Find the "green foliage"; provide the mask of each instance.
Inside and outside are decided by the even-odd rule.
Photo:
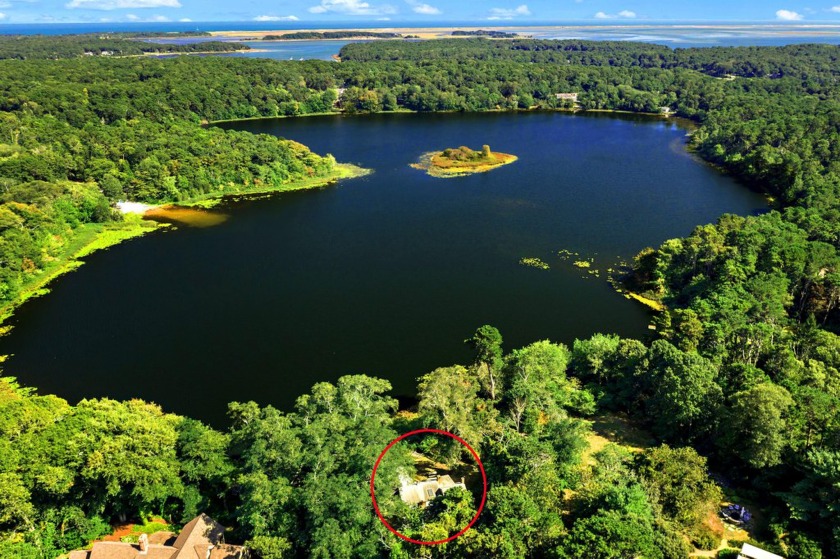
[[[614,511],[604,511],[589,517],[578,520],[572,527],[568,537],[564,539],[560,547],[556,550],[557,556],[563,559],[625,559],[631,557],[642,557],[653,559],[663,558],[661,550],[657,547],[654,529],[649,519],[632,515],[623,515]]]
[[[287,539],[282,537],[262,536],[257,536],[248,541],[248,548],[258,556],[263,559],[286,559],[291,557],[290,553],[292,549],[292,545]]]
[[[648,450],[638,458],[637,471],[652,502],[658,506],[667,519],[674,521],[686,528],[698,527],[707,515],[716,512],[722,497],[720,490],[708,476],[705,459],[694,450],[688,447],[676,449],[664,445]]]
[[[716,411],[722,397],[720,387],[715,383],[716,369],[712,363],[696,354],[683,352],[664,340],[656,340],[650,346],[647,359],[639,376],[643,394],[650,394],[643,404],[644,416],[650,422],[653,432],[665,441],[687,442],[709,430],[714,424]]]
[[[484,325],[477,329],[474,336],[463,341],[472,347],[475,352],[475,365],[482,388],[491,400],[496,400],[497,392],[501,390],[500,381],[500,373],[503,366],[503,352],[502,348],[503,338],[497,329],[489,325]]]
[[[517,431],[535,432],[542,425],[550,422],[564,415],[564,408],[571,399],[571,393],[574,389],[566,376],[566,370],[569,359],[569,350],[565,346],[547,341],[540,341],[512,353],[507,360],[504,401],[509,421]]]
[[[781,462],[782,453],[788,443],[786,419],[787,411],[793,403],[789,393],[782,387],[768,383],[758,385],[750,390],[732,395],[733,404],[728,414],[724,435],[727,446],[737,452],[737,456],[752,466],[758,468],[777,465]]]
[[[478,396],[479,388],[477,380],[466,368],[459,366],[440,368],[420,378],[418,385],[418,410],[425,426],[454,433],[473,445],[482,440],[483,434],[493,431],[495,422],[495,409],[491,408]],[[461,446],[456,442],[447,442],[445,446],[453,452],[458,451]]]
[[[833,534],[827,537],[822,533],[826,547],[835,553],[840,550],[840,532],[837,528],[840,524],[840,452],[824,450],[813,450],[806,455],[800,467],[803,471],[802,479],[788,492],[781,494],[790,509],[793,519],[807,522],[810,525],[833,526]],[[803,533],[801,537],[807,537]]]
[[[787,538],[786,542],[788,547],[787,554],[790,559],[823,559],[823,553],[820,544],[806,535],[800,532],[795,532]]]
[[[696,547],[702,550],[711,551],[716,550],[720,544],[720,538],[717,536],[710,530],[704,526],[699,526],[692,534],[692,541]]]
[[[250,49],[247,44],[219,41],[210,41],[180,44],[166,44],[140,40],[145,35],[141,33],[117,33],[108,35],[88,34],[80,35],[50,36],[46,35],[32,36],[3,35],[0,39],[0,59],[14,59],[23,60],[77,58],[83,56],[132,56],[150,54],[185,54],[197,52],[230,52]]]
[[[85,400],[73,407],[53,396],[40,396],[19,387],[13,379],[0,378],[0,446],[3,450],[0,464],[0,527],[5,539],[19,542],[14,546],[0,549],[0,556],[8,552],[11,556],[54,557],[65,551],[86,546],[90,541],[111,531],[108,521],[120,519],[142,519],[147,512],[181,511],[185,506],[188,484],[197,483],[202,489],[212,487],[205,481],[219,468],[206,466],[225,462],[226,444],[207,445],[199,440],[225,441],[225,436],[194,421],[165,414],[156,406],[135,400],[123,403],[106,400]],[[187,422],[203,436],[196,438],[197,445],[179,458],[177,451],[178,426]],[[205,500],[202,510],[213,507]]]
[[[254,549],[264,549],[275,556],[294,555],[305,550],[313,557],[374,557],[382,552],[384,529],[373,513],[367,488],[372,467],[379,453],[398,434],[390,427],[397,402],[384,394],[391,389],[387,381],[361,376],[346,376],[336,384],[320,383],[314,386],[311,393],[300,398],[294,414],[284,414],[270,407],[260,408],[254,403],[230,405],[232,421],[231,445],[238,478],[233,486],[239,500],[236,513],[240,535]],[[393,489],[399,486],[398,471],[411,463],[404,447],[395,447],[386,457],[377,473],[377,491],[383,511],[395,508]]]

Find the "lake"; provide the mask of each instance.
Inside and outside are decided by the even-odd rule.
[[[766,209],[765,199],[684,152],[686,130],[671,120],[637,116],[525,113],[519,114],[337,116],[230,123],[224,127],[274,134],[300,141],[316,151],[375,170],[372,175],[325,188],[224,204],[219,210],[228,216],[215,227],[189,228],[149,235],[88,257],[86,266],[54,283],[52,294],[26,303],[10,321],[15,330],[0,341],[0,353],[13,353],[4,370],[26,384],[74,401],[84,397],[141,398],[160,403],[167,410],[223,425],[227,401],[250,400],[287,409],[317,381],[333,381],[343,374],[362,373],[389,378],[397,396],[412,397],[417,377],[437,367],[468,362],[471,356],[462,341],[483,323],[499,327],[509,350],[543,338],[566,343],[602,331],[640,339],[648,335],[651,316],[645,308],[618,295],[605,280],[607,268],[669,238],[687,235],[695,225],[711,222],[724,213],[753,214]],[[436,179],[410,167],[424,152],[463,145],[479,148],[487,142],[494,150],[519,155],[519,161],[491,172],[455,179]],[[523,257],[539,257],[552,267],[547,271],[520,265]],[[600,278],[573,265],[573,261],[590,259]],[[579,254],[568,261],[557,255],[563,249]]]
[[[304,59],[333,60],[344,46],[352,42],[357,43],[371,42],[362,40],[303,40],[281,41],[254,41],[234,39],[222,39],[226,42],[242,42],[254,50],[240,52],[211,54],[212,56],[258,58],[266,58],[280,60],[297,60]],[[158,38],[146,40],[147,42],[167,44],[189,44],[215,41],[219,41],[221,37],[201,37],[199,38]],[[159,58],[168,58],[181,55],[163,55]]]

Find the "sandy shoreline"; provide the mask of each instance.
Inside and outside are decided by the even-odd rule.
[[[524,37],[537,34],[567,31],[585,31],[648,30],[652,29],[665,30],[677,30],[682,29],[712,31],[741,31],[747,33],[761,31],[771,34],[783,36],[792,35],[829,35],[840,34],[840,24],[810,24],[806,25],[752,24],[739,25],[735,24],[643,24],[638,23],[622,25],[567,25],[545,26],[521,26],[507,25],[429,27],[385,27],[366,29],[350,28],[334,29],[314,28],[308,29],[286,29],[251,31],[241,30],[214,31],[210,32],[213,37],[235,38],[252,37],[256,40],[261,40],[263,36],[307,32],[317,32],[322,33],[347,31],[388,33],[398,33],[404,35],[415,35],[422,39],[457,38],[470,38],[466,36],[452,37],[451,33],[456,30],[467,31],[476,31],[480,30],[518,33]],[[312,41],[385,40],[380,38],[370,37],[337,39],[291,39],[282,41]]]
[[[159,207],[159,205],[152,205],[138,202],[120,201],[116,203],[117,209],[123,214],[143,215],[148,211]]]

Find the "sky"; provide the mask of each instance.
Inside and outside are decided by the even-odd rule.
[[[679,21],[785,22],[801,24],[840,21],[840,0],[539,0],[221,0],[0,0],[0,23],[175,21],[255,21],[299,24],[308,22],[353,23],[397,22],[402,23],[433,24],[437,22],[486,22],[490,25],[511,25],[575,20],[594,23],[639,23],[668,20]]]

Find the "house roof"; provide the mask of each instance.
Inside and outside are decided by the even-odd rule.
[[[454,482],[450,476],[444,475],[437,479],[428,480],[417,482],[410,484],[404,482],[399,491],[401,499],[408,504],[416,505],[433,500],[438,495],[438,491],[442,494],[456,487],[466,488],[463,482],[459,483]]]
[[[90,551],[75,551],[71,553],[69,559],[209,559],[237,559],[241,558],[242,547],[220,544],[225,528],[205,514],[201,514],[186,525],[171,546],[155,544],[150,544],[146,553],[141,553],[139,545],[120,542],[95,542]]]
[[[743,546],[738,559],[784,559],[783,557],[766,551],[746,543]]]
[[[416,482],[410,485],[403,485],[400,489],[400,496],[403,501],[409,504],[418,504],[426,502],[434,498],[438,489],[438,482],[435,480],[429,480],[422,482]]]
[[[243,549],[241,546],[237,546],[225,544],[220,544],[212,549],[210,555],[210,559],[241,559]]]
[[[149,546],[147,553],[142,554],[138,545],[119,542],[98,542],[93,545],[88,557],[90,559],[174,559],[177,549],[168,546],[154,545]]]
[[[452,488],[459,487],[465,488],[463,483],[457,483],[452,480],[451,476],[447,475],[443,475],[438,480],[438,484],[441,490],[445,492]]]
[[[207,559],[207,544],[217,544],[221,540],[224,533],[224,527],[205,514],[203,513],[185,525],[172,547],[179,549],[178,553],[171,559]]]

